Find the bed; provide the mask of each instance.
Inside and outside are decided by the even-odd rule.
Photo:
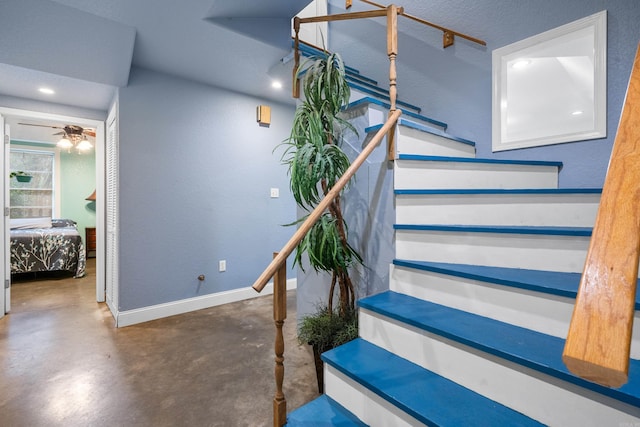
[[[74,221],[67,219],[32,218],[28,219],[11,219],[10,242],[11,274],[41,272],[64,271],[71,273],[77,278],[85,276],[86,260],[86,255],[82,238]]]

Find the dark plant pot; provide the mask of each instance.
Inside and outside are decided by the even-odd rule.
[[[319,350],[317,345],[312,345],[315,365],[317,381],[318,388],[318,392],[323,395],[324,389],[324,384],[323,365],[324,363],[320,357],[321,353]]]
[[[32,176],[18,175],[16,175],[16,180],[19,182],[30,182],[32,178]]]

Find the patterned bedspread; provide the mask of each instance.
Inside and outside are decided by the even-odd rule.
[[[18,273],[48,271],[70,271],[76,278],[85,276],[86,255],[82,239],[73,221],[65,220],[52,220],[53,226],[49,228],[11,229],[11,243],[10,247],[11,259],[11,274]]]

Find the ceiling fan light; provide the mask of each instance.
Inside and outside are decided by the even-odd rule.
[[[82,151],[84,152],[89,150],[93,147],[91,143],[86,139],[82,139],[78,144],[76,148],[79,150],[77,151]]]
[[[57,146],[57,147],[67,149],[72,147],[73,145],[71,141],[65,137],[64,137],[58,141]]]

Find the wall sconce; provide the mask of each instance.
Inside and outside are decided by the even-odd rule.
[[[92,194],[88,196],[85,200],[92,201],[96,201],[96,190],[94,190]]]
[[[262,105],[258,105],[260,106],[257,106],[257,121],[261,127],[262,126],[269,127],[271,120],[271,110],[269,106]]]

